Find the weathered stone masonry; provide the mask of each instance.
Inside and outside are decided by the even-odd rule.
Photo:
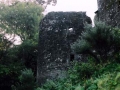
[[[84,30],[84,24],[87,23],[91,24],[92,23],[90,18],[88,16],[87,17],[85,12],[50,12],[44,17],[40,24],[39,41],[39,58],[37,64],[38,62],[37,73],[37,80],[39,84],[42,83],[43,83],[48,79],[53,79],[51,80],[58,78],[64,77],[65,75],[64,71],[66,70],[67,66],[70,61],[71,60],[75,58],[73,54],[72,53],[70,46],[74,41],[76,41],[80,35],[83,30]]]
[[[84,23],[88,23],[91,24],[91,20],[90,18],[86,16],[85,12],[52,12],[45,16],[45,18],[41,21],[40,25],[39,44],[39,55],[37,71],[37,80],[39,84],[42,83],[44,83],[47,79],[51,79],[64,77],[64,72],[66,69],[67,65],[69,62],[71,60],[76,57],[72,54],[72,52],[70,46],[80,35],[81,33],[84,29]],[[96,12],[97,20],[100,21],[105,22],[105,23],[114,27],[116,27],[114,26],[120,27],[120,0],[97,0],[98,2],[98,11]]]
[[[112,27],[118,26],[116,27],[120,27],[120,0],[97,0],[98,2],[98,9],[97,16],[100,22],[101,21],[102,21],[109,25],[114,26]]]

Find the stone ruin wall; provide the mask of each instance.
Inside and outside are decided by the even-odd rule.
[[[97,0],[98,2],[98,10],[96,14],[97,14],[97,17],[99,21],[105,22],[105,23],[114,27],[117,26],[115,27],[120,27],[120,0]]]
[[[81,33],[84,29],[84,24],[86,23],[90,24],[92,23],[91,19],[88,16],[87,17],[85,12],[50,12],[44,17],[40,24],[39,39],[39,58],[37,64],[37,82],[40,84],[44,83],[47,79],[52,79],[52,80],[57,78],[61,78],[65,77],[65,72],[70,61],[70,58],[74,58],[74,56],[70,56],[72,52],[70,45],[78,39]]]
[[[86,16],[85,12],[52,12],[50,13],[44,17],[45,18],[41,21],[40,26],[39,45],[39,55],[37,71],[37,80],[39,84],[43,83],[48,79],[54,79],[58,78],[65,77],[64,71],[65,71],[70,60],[70,55],[72,52],[70,46],[79,36],[84,29],[84,23],[87,23],[91,24],[91,20],[90,18]],[[114,27],[116,27],[114,26],[120,27],[120,0],[97,0],[98,2],[98,11],[96,12],[97,20],[100,21],[105,22],[105,23]],[[72,30],[69,30],[70,29]]]

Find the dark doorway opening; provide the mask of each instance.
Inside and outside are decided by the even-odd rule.
[[[70,54],[70,61],[73,61],[75,59],[74,54]]]

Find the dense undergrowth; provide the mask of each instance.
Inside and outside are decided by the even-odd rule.
[[[86,56],[87,62],[80,62],[76,61],[72,62],[72,67],[69,68],[66,72],[68,73],[66,78],[62,79],[58,79],[54,81],[48,80],[44,85],[40,86],[37,85],[36,80],[36,69],[37,65],[38,47],[38,34],[39,22],[42,18],[42,8],[39,6],[35,4],[27,3],[21,3],[17,2],[12,5],[13,6],[0,5],[1,9],[0,10],[1,11],[0,16],[0,21],[4,22],[5,23],[0,23],[0,28],[5,34],[0,33],[0,90],[120,90],[120,29],[111,27],[102,23],[95,24],[95,28],[89,25],[86,27],[84,32],[82,32],[81,36],[71,47],[74,52],[78,54],[81,54]],[[9,33],[14,34],[20,36],[22,41],[21,45],[15,46],[14,43],[9,40],[3,36],[7,33]],[[16,12],[16,16],[14,16],[15,14]],[[26,24],[26,20],[28,20],[27,22]]]
[[[47,81],[42,87],[37,89],[38,90],[120,90],[120,65],[119,61],[120,61],[119,55],[120,45],[120,31],[118,28],[114,28],[106,25],[103,23],[98,23],[94,26],[96,27],[87,26],[85,30],[82,34],[79,40],[78,40],[72,45],[72,49],[78,54],[88,55],[86,57],[87,61],[88,60],[86,63],[82,62],[73,62],[73,64],[71,68],[67,71],[68,75],[65,79],[53,81]]]
[[[82,34],[79,40],[76,41],[72,46],[72,50],[78,54],[82,54],[87,55],[86,58],[88,60],[86,63],[77,61],[73,62],[72,63],[72,67],[67,71],[68,75],[65,79],[52,81],[47,81],[41,88],[37,88],[37,90],[120,90],[120,58],[119,53],[120,47],[120,30],[117,28],[115,28],[111,27],[99,22],[94,26],[96,27],[92,27],[89,25],[86,27],[84,32],[82,32]]]
[[[74,63],[74,65],[72,69],[68,70],[68,74],[69,73],[67,78],[61,80],[51,81],[46,82],[42,87],[37,89],[38,90],[119,90],[120,88],[120,64],[115,62],[109,63],[111,62],[105,63],[107,64],[102,64],[94,65],[94,64],[89,62],[87,63],[80,63],[76,62],[78,63]]]
[[[1,58],[0,71],[0,85],[2,89],[9,90],[28,90],[26,89],[33,90],[119,90],[120,88],[120,58],[119,53],[120,47],[120,36],[119,29],[115,28],[114,28],[100,24],[97,28],[97,26],[89,29],[87,27],[88,32],[84,31],[81,37],[78,41],[73,44],[72,48],[76,53],[86,55],[87,62],[81,62],[77,61],[71,62],[71,67],[66,71],[67,73],[67,77],[63,79],[57,79],[54,81],[48,80],[44,85],[40,86],[37,85],[35,78],[36,69],[34,68],[36,65],[37,53],[39,52],[32,52],[37,50],[37,43],[32,41],[33,40],[28,40],[24,42],[19,46],[13,48],[7,49],[4,55],[5,56]],[[104,41],[105,45],[103,44],[98,46],[99,43]],[[94,35],[96,35],[95,41],[94,39]],[[83,40],[83,43],[79,43],[82,42]]]

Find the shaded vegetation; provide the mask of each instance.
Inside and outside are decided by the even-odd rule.
[[[120,43],[120,29],[111,27],[99,22],[99,23],[96,24],[95,27],[92,28],[90,25],[84,28],[86,28],[86,29],[82,34],[80,39],[75,42],[72,46],[73,49],[76,53],[81,54],[88,54],[93,57],[94,57],[97,63],[106,62],[111,58],[112,59],[114,59],[115,55],[119,52],[120,46],[119,47]]]
[[[119,80],[120,76],[120,71],[119,54],[120,36],[119,34],[120,30],[117,28],[115,28],[111,27],[99,22],[95,27],[87,26],[85,31],[82,34],[79,40],[75,42],[72,46],[72,48],[76,53],[81,54],[85,54],[88,61],[85,63],[76,61],[75,63],[74,61],[72,67],[68,70],[68,74],[67,78],[61,80],[51,81],[46,82],[42,87],[37,89],[38,90],[119,90],[120,88],[120,84]]]
[[[30,74],[34,76],[30,77],[31,78],[33,77],[35,80],[36,71],[37,57],[38,49],[37,51],[38,43],[38,33],[39,23],[42,18],[43,17],[42,12],[43,9],[38,4],[26,2],[20,3],[22,2],[17,2],[13,4],[9,6],[9,5],[0,4],[0,33],[1,31],[0,36],[0,89],[5,90],[12,90],[12,88],[10,87],[14,86],[18,87],[18,90],[20,86],[22,88],[21,90],[22,90],[23,90],[24,87],[22,87],[21,86],[22,85],[24,80],[22,82],[21,79],[23,79],[18,77],[24,73],[25,75],[31,76],[27,73],[32,73]],[[21,40],[21,44],[19,45],[14,45],[14,38],[16,38],[16,36],[19,36]],[[26,70],[26,74],[25,73],[25,71],[22,72],[20,71],[25,69],[25,68],[29,69],[33,69],[31,71],[27,70]],[[12,40],[6,37],[8,36],[12,37]],[[34,82],[33,79],[31,81],[31,83]],[[31,86],[29,85],[28,85],[29,87]],[[24,76],[20,76],[22,77]],[[32,88],[30,89],[32,90]],[[26,84],[27,86],[27,83]]]
[[[78,53],[76,54],[81,54],[86,55],[87,62],[85,63],[76,61],[72,62],[72,65],[67,72],[67,77],[63,79],[58,79],[55,81],[50,81],[50,80],[43,85],[41,86],[37,86],[35,78],[36,76],[36,67],[38,52],[37,48],[38,42],[38,28],[39,22],[42,18],[42,8],[36,4],[30,3],[19,3],[19,2],[10,6],[2,5],[1,3],[0,8],[0,32],[1,30],[0,37],[0,89],[3,90],[28,90],[26,89],[33,90],[119,90],[120,88],[120,29],[105,25],[104,23],[96,23],[95,27],[90,27],[92,26],[88,25],[85,27],[85,31],[83,31],[79,40],[78,40],[71,46],[74,52]],[[6,33],[17,35],[21,38],[22,41],[20,45],[14,45],[14,42],[13,42],[6,38],[5,34],[8,34]]]
[[[33,3],[28,2],[26,3],[18,2],[12,5],[8,6],[7,6],[3,4],[0,5],[1,9],[0,7],[0,26],[3,31],[9,33],[18,35],[21,39],[22,41],[25,40],[34,38],[35,33],[38,33],[39,23],[42,18],[42,12],[43,10],[41,6]]]

